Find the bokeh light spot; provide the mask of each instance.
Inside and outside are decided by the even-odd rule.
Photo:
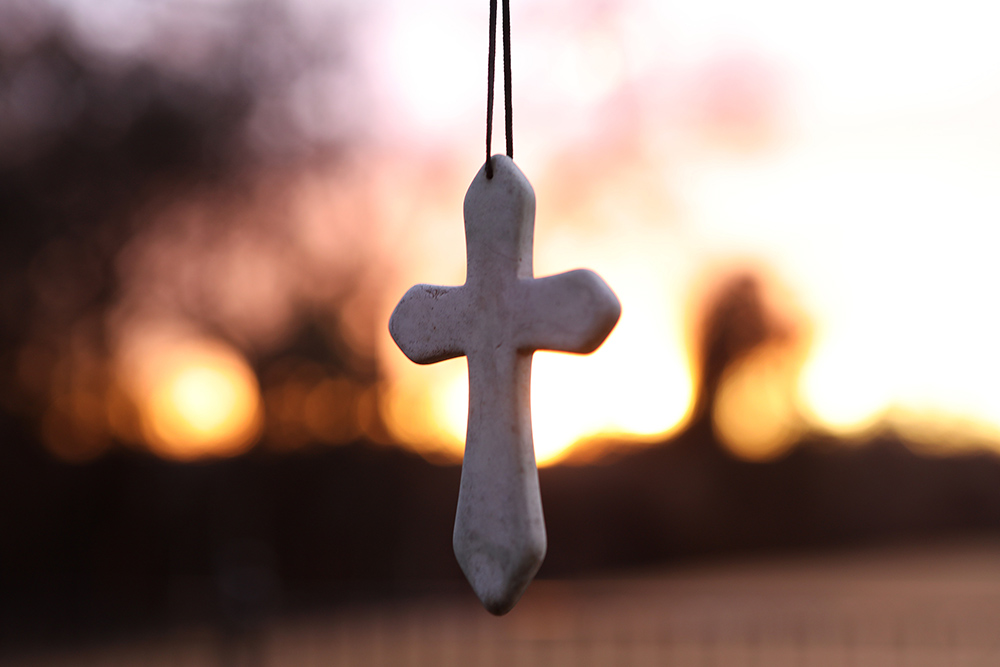
[[[798,414],[794,392],[797,368],[786,349],[781,346],[772,344],[761,347],[733,365],[722,379],[713,412],[713,424],[716,434],[729,451],[740,458],[752,461],[767,461],[781,456],[797,441],[803,430],[803,423]]]
[[[242,452],[252,445],[261,432],[262,416],[259,388],[256,377],[246,361],[237,350],[221,342],[198,339],[177,340],[166,336],[154,336],[132,350],[125,367],[132,372],[133,399],[139,410],[144,438],[153,451],[162,457],[179,460],[232,456]]]

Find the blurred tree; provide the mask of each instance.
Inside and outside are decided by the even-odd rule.
[[[759,279],[751,273],[741,273],[724,280],[703,308],[704,317],[697,325],[696,352],[697,356],[698,386],[694,414],[690,429],[711,438],[712,410],[726,369],[764,343],[788,335],[788,331],[767,309],[762,298]]]
[[[55,429],[55,441],[69,437],[67,418],[74,423],[76,436],[95,439],[81,450],[84,458],[100,450],[104,404],[117,399],[109,371],[109,314],[123,291],[120,252],[150,221],[149,211],[191,197],[248,191],[259,173],[276,165],[303,165],[318,155],[329,161],[343,152],[349,128],[337,133],[337,117],[329,117],[323,138],[311,135],[291,89],[314,72],[346,70],[344,49],[303,39],[283,4],[272,2],[235,3],[223,17],[226,30],[204,32],[202,43],[173,45],[162,34],[141,49],[115,53],[80,35],[70,16],[47,3],[10,2],[0,9],[0,154],[0,407]],[[350,347],[331,345],[326,351],[336,367],[369,368],[370,362],[352,362]],[[207,218],[199,224],[218,227],[240,223],[231,219]]]

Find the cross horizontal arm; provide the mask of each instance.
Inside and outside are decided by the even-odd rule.
[[[597,349],[610,333],[620,317],[621,306],[617,297],[603,279],[590,270],[581,269],[538,279],[521,280],[524,308],[518,313],[517,346],[521,351],[549,350],[587,354]]]
[[[389,328],[392,338],[410,360],[420,364],[429,364],[465,355],[465,340],[462,332],[470,329],[464,287],[438,286],[421,284],[410,288],[397,305],[390,318]]]

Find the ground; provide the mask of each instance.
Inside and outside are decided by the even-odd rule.
[[[13,666],[240,665],[292,667],[302,665],[674,665],[764,666],[995,665],[1000,661],[1000,541],[996,541],[712,563],[590,579],[536,581],[512,613],[498,619],[485,612],[468,589],[451,587],[393,601],[359,603],[323,613],[279,618],[263,623],[255,633],[236,636],[198,628],[80,647],[23,651],[3,663]]]

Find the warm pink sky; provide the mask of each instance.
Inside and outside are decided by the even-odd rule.
[[[586,266],[600,272],[624,303],[621,323],[603,348],[587,359],[537,354],[532,389],[538,458],[553,458],[577,437],[605,432],[657,438],[681,425],[692,396],[685,328],[691,294],[722,267],[763,266],[774,281],[777,306],[809,333],[793,349],[764,351],[731,378],[727,417],[734,448],[778,447],[805,427],[856,435],[885,419],[917,439],[936,439],[956,428],[964,439],[1000,443],[1000,354],[996,291],[1000,266],[994,259],[1000,208],[1000,55],[994,34],[1000,8],[989,2],[910,3],[874,0],[835,3],[623,0],[619,2],[512,1],[516,161],[537,190],[536,276]],[[334,116],[349,119],[363,139],[349,173],[314,173],[292,186],[289,224],[297,241],[280,252],[245,235],[212,251],[249,276],[219,291],[219,303],[232,309],[231,325],[256,346],[281,333],[297,303],[323,297],[319,281],[360,275],[372,285],[354,310],[381,323],[405,288],[416,282],[459,284],[465,274],[461,200],[483,157],[487,1],[299,0],[288,3],[306,38],[322,43],[329,17],[348,16],[351,27],[336,45],[351,50],[357,77],[348,81],[318,69],[294,86],[291,100],[302,126],[320,138]],[[464,436],[464,361],[414,367],[394,348],[384,327],[375,326],[375,347],[388,376],[386,405],[397,435],[423,447],[458,447]],[[65,0],[84,30],[115,52],[160,48],[156,35],[225,30],[225,13],[239,1],[163,2]],[[135,282],[146,286],[165,279],[147,262],[136,260]],[[251,316],[239,308],[241,288],[259,283]],[[180,68],[199,53],[170,49]],[[177,253],[189,257],[192,241],[180,238]],[[362,346],[372,333],[359,323],[357,339]],[[132,258],[145,256],[139,238]]]

